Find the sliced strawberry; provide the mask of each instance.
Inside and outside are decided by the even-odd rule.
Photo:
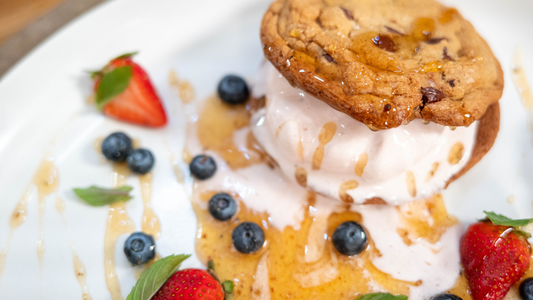
[[[97,97],[97,103],[106,115],[125,121],[142,125],[154,127],[160,127],[166,125],[167,119],[165,111],[157,94],[146,72],[137,64],[131,59],[131,55],[127,54],[113,60],[99,72],[94,74],[95,86],[95,90]],[[101,83],[105,81],[105,87],[100,88]],[[119,73],[113,71],[124,71]]]
[[[515,226],[523,226],[533,221],[529,219],[521,220],[512,220],[500,215],[492,213],[486,213],[489,219],[475,223],[469,226],[461,240],[460,253],[465,275],[469,283],[471,293],[473,300],[499,300],[503,299],[513,284],[520,279],[529,266],[531,254],[530,246],[526,238],[527,234],[518,230]]]

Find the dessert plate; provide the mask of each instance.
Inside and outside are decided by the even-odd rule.
[[[0,238],[0,299],[81,299],[112,299],[108,286],[117,277],[121,294],[126,297],[141,270],[132,269],[121,249],[127,235],[120,236],[115,249],[106,249],[116,256],[116,272],[110,275],[106,254],[105,233],[109,207],[89,207],[74,195],[72,188],[93,185],[112,186],[112,167],[103,161],[93,147],[97,140],[119,130],[127,133],[155,153],[156,165],[153,171],[151,201],[143,202],[140,180],[134,175],[127,180],[133,188],[134,199],[125,205],[136,229],[140,231],[146,207],[152,207],[162,228],[156,250],[162,256],[177,253],[194,253],[196,222],[187,194],[188,185],[179,180],[188,167],[180,160],[184,142],[187,106],[182,104],[175,89],[168,83],[169,72],[174,71],[194,86],[196,102],[214,94],[218,81],[228,72],[250,77],[257,71],[263,59],[258,27],[270,0],[214,0],[192,1],[160,0],[116,0],[105,3],[85,14],[55,34],[33,51],[0,80]],[[465,225],[481,217],[483,210],[491,210],[513,217],[530,217],[533,197],[533,124],[531,112],[524,108],[512,78],[517,50],[523,53],[522,68],[533,77],[533,41],[527,37],[533,26],[533,2],[525,0],[500,1],[496,0],[445,0],[444,4],[457,7],[487,41],[500,61],[505,72],[506,86],[501,103],[502,112],[500,133],[494,147],[482,161],[443,193],[449,211]],[[91,82],[84,71],[101,67],[112,57],[131,51],[140,51],[137,60],[149,73],[164,102],[169,116],[169,124],[165,129],[154,130],[126,124],[103,117],[87,100],[91,92]],[[35,174],[42,162],[55,165],[43,178],[57,182],[52,191],[36,190]],[[194,256],[183,264],[187,267],[201,266]],[[14,211],[19,212],[17,220],[11,219]]]

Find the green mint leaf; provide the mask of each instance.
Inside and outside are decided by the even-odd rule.
[[[134,56],[138,54],[140,52],[136,51],[133,51],[135,52],[126,53],[119,56],[113,59],[114,60],[118,59],[122,59]]]
[[[109,102],[115,97],[125,91],[128,86],[133,75],[133,70],[131,66],[123,66],[115,69],[103,75],[97,89],[96,94],[96,102],[100,110],[103,106]]]
[[[171,255],[155,262],[148,270],[144,271],[128,296],[126,300],[147,300],[152,298],[161,287],[179,268],[180,264],[191,255]]]
[[[234,285],[233,281],[227,280],[222,283],[223,291],[224,289],[225,293],[230,294],[232,293],[234,288]]]
[[[111,204],[115,202],[123,201],[127,201],[133,198],[129,194],[133,187],[127,186],[123,186],[115,189],[111,189],[101,188],[96,186],[92,186],[88,188],[75,188],[73,189],[76,195],[92,206],[102,206]]]
[[[512,226],[513,227],[521,226],[525,226],[533,222],[533,219],[524,219],[514,220],[500,214],[497,214],[493,212],[489,212],[485,211],[484,212],[486,215],[494,225]]]
[[[393,295],[389,293],[372,293],[370,294],[366,294],[361,296],[356,299],[359,300],[407,300],[408,298],[407,296],[401,295]]]

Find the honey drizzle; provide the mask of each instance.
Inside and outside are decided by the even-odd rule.
[[[185,181],[185,176],[178,163],[178,162],[173,153],[170,152],[170,149],[169,151],[169,160],[174,172],[176,179],[179,182],[177,183],[183,184]]]
[[[120,284],[118,280],[116,268],[115,249],[116,241],[121,235],[134,232],[135,228],[133,223],[126,210],[126,202],[116,202],[110,205],[107,221],[104,244],[104,265],[106,285],[110,293],[112,300],[122,300],[123,298],[121,292]],[[126,184],[126,180],[130,173],[130,171],[125,163],[113,163],[112,184],[115,188],[120,187]]]
[[[151,202],[152,188],[152,173],[148,173],[144,175],[139,175],[140,182],[143,201],[144,209],[142,220],[142,231],[147,234],[153,236],[155,240],[159,239],[161,232],[160,223],[159,219],[153,210]]]
[[[428,173],[426,177],[426,178],[425,182],[427,183],[432,179],[436,172],[440,164],[437,162],[436,162],[432,164],[432,168],[431,169]]]
[[[407,171],[406,174],[406,184],[408,192],[413,198],[416,197],[417,191],[416,187],[416,183],[414,175],[411,171]]]
[[[44,238],[45,224],[45,215],[46,201],[47,197],[56,191],[58,184],[59,177],[57,169],[54,164],[54,158],[50,156],[46,156],[39,167],[33,179],[33,183],[37,188],[39,219],[39,238],[37,242],[37,252],[39,263],[41,282],[41,291],[43,290],[42,283],[43,285],[44,265],[44,255],[46,247]]]
[[[343,202],[348,203],[353,203],[354,201],[352,197],[348,194],[347,195],[347,191],[357,188],[359,184],[356,180],[350,180],[350,181],[343,182],[339,188],[339,197]]]
[[[295,179],[298,184],[303,187],[307,187],[307,171],[303,168],[300,167],[295,170]]]
[[[32,194],[32,190],[33,186],[31,184],[26,190],[23,195],[17,203],[12,213],[10,220],[10,229],[7,241],[5,246],[0,251],[0,287],[1,285],[1,280],[3,276],[5,269],[7,256],[10,248],[15,231],[25,222],[28,216],[28,205],[31,200]]]
[[[464,146],[461,142],[458,142],[454,144],[450,150],[448,157],[448,161],[451,165],[455,165],[459,163],[462,159],[464,155],[464,151],[465,147]]]
[[[368,154],[365,152],[360,155],[356,163],[354,171],[357,176],[361,177],[363,174],[368,161]]]
[[[180,80],[177,74],[174,70],[173,70],[169,72],[168,80],[170,85],[170,86],[177,90],[178,93],[180,98],[184,104],[187,104],[192,102],[195,98],[195,92],[193,87],[189,82],[184,80]]]
[[[321,166],[324,155],[325,147],[333,138],[335,134],[337,129],[337,125],[333,122],[327,122],[322,128],[320,132],[318,137],[319,145],[315,151],[312,160],[312,170],[319,170]]]
[[[68,240],[69,238],[71,250],[73,258],[73,266],[74,274],[79,283],[82,294],[82,300],[92,300],[87,283],[87,278],[86,269],[74,246],[72,239],[70,235],[70,231],[66,217],[64,216],[65,208],[65,203],[63,199],[57,197],[55,203],[56,210],[60,213],[62,220],[63,224],[67,230]]]

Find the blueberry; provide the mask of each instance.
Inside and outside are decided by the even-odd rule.
[[[209,211],[212,216],[216,219],[221,221],[225,221],[231,219],[235,214],[237,210],[237,205],[235,200],[229,194],[225,193],[218,193],[211,198],[209,202]]]
[[[433,300],[463,300],[460,297],[452,294],[446,293],[442,293],[444,294],[440,294],[430,299]]]
[[[155,243],[153,237],[142,232],[135,232],[127,239],[124,245],[124,252],[128,260],[134,265],[138,265],[143,264],[151,260],[155,257]]]
[[[149,172],[152,168],[155,162],[154,157],[150,151],[146,149],[139,148],[132,151],[132,153],[128,156],[127,160],[128,168],[135,173],[141,174],[145,174]]]
[[[130,138],[125,134],[121,132],[117,132],[110,135],[102,142],[101,146],[101,150],[104,156],[109,160],[116,162],[121,162],[125,161],[132,151],[132,142]]]
[[[262,247],[265,240],[264,232],[257,224],[250,222],[243,222],[237,226],[234,230],[232,234],[232,238],[233,244],[238,251],[245,254],[249,253],[256,252]]]
[[[226,75],[220,82],[218,86],[218,93],[220,98],[225,102],[229,104],[234,105],[244,103],[248,99],[249,95],[249,90],[247,85],[245,81],[240,77],[233,75]]]
[[[194,157],[190,164],[189,168],[190,168],[191,175],[200,180],[205,180],[211,178],[215,173],[217,169],[216,162],[209,156],[203,155],[199,155]]]
[[[520,285],[519,288],[520,298],[523,300],[533,300],[533,277],[525,279]]]
[[[350,256],[358,254],[362,252],[366,248],[367,242],[367,238],[366,233],[362,226],[358,223],[353,221],[349,221],[343,223],[337,227],[333,234],[332,238],[333,244],[337,251],[344,255]]]

